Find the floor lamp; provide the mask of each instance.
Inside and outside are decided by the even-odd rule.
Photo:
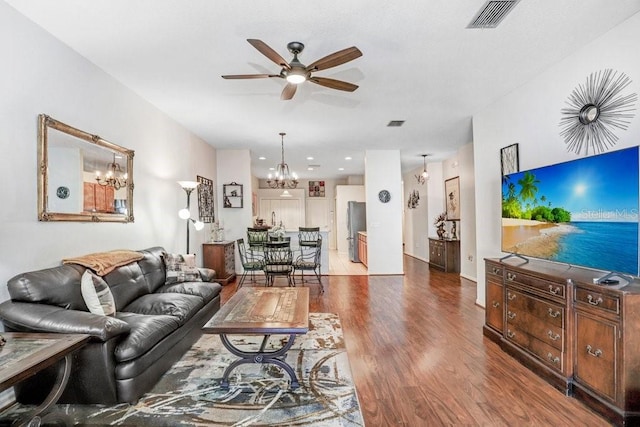
[[[187,203],[186,208],[182,209],[178,212],[178,216],[182,219],[187,220],[186,233],[186,254],[190,253],[189,252],[189,231],[190,233],[189,224],[192,221],[195,229],[199,231],[204,228],[204,223],[198,220],[194,220],[191,216],[190,209],[190,197],[193,190],[198,186],[199,182],[189,181],[178,181],[179,184],[187,194]]]

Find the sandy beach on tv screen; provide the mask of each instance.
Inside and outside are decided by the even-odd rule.
[[[555,224],[532,220],[517,219],[509,218],[502,218],[502,250],[505,252],[524,254],[535,257],[545,258],[549,258],[557,253],[559,237],[563,234],[571,232],[572,226],[565,224]]]

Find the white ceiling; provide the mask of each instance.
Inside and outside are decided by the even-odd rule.
[[[429,152],[431,162],[446,158],[472,140],[471,119],[474,113],[533,78],[537,74],[640,11],[640,0],[522,0],[496,29],[465,29],[485,0],[420,0],[404,1],[360,0],[289,1],[243,0],[229,1],[195,0],[5,0],[9,4],[218,149],[251,149],[254,174],[262,179],[280,158],[280,132],[285,132],[285,159],[302,179],[332,178],[364,173],[364,149],[400,149],[403,171],[423,166],[421,154]],[[299,58],[305,65],[343,48],[357,46],[364,55],[352,62],[313,74],[348,81],[361,86],[353,94],[304,83],[291,101],[280,101],[280,94],[285,83],[282,79],[224,80],[222,74],[279,73],[279,68],[245,41],[249,38],[261,39],[288,61],[291,57],[285,45],[298,40],[307,46]],[[404,127],[387,128],[389,120],[406,120]],[[307,164],[321,165],[316,171],[307,171]]]

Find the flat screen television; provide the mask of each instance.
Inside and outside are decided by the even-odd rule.
[[[539,258],[611,272],[639,275],[638,225],[639,193],[639,147],[633,147],[566,162],[505,175],[502,182],[502,251],[527,257]]]

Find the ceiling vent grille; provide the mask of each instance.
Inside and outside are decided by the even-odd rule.
[[[495,1],[489,0],[474,17],[467,28],[496,28],[520,0]]]
[[[403,120],[392,120],[386,125],[389,127],[399,127],[403,125],[405,121]]]

